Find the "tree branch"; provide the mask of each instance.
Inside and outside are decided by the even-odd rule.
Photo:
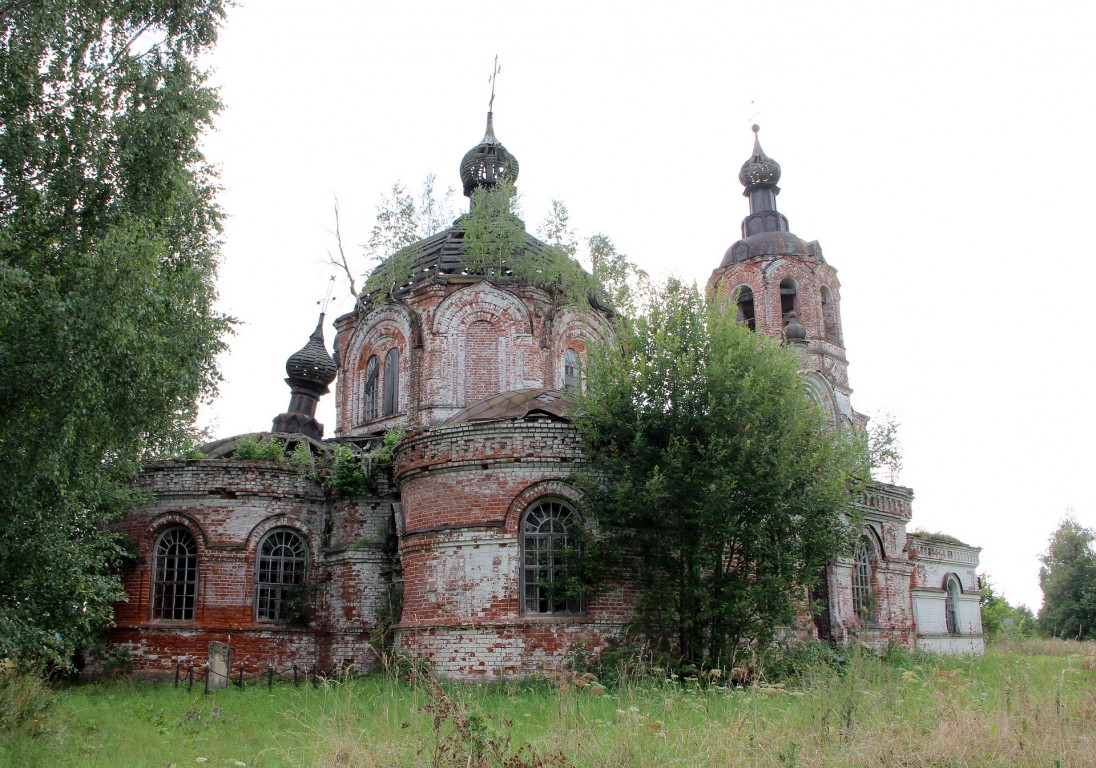
[[[338,200],[336,195],[334,202],[334,208],[335,228],[331,233],[334,235],[338,253],[337,257],[328,250],[328,263],[341,270],[345,275],[349,283],[351,294],[356,297],[358,296],[355,279],[346,256],[341,236],[340,215],[340,209]]]

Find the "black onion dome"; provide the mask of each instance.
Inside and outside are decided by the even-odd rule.
[[[516,182],[519,171],[518,159],[509,153],[499,140],[495,137],[493,127],[493,113],[488,111],[486,131],[482,141],[465,154],[460,165],[460,174],[463,185],[463,195],[470,197],[475,188],[483,186],[494,186],[501,178],[506,177],[512,182]]]
[[[755,134],[755,143],[752,156],[744,163],[740,171],[739,179],[744,187],[748,187],[759,184],[766,184],[775,185],[779,182],[781,175],[780,165],[774,160],[766,155],[762,149],[757,135],[760,129],[756,124],[751,127]]]
[[[326,387],[337,377],[337,366],[325,347],[322,326],[325,315],[321,313],[316,327],[305,346],[289,357],[286,363],[286,371],[289,378],[294,379],[301,379],[321,384]]]

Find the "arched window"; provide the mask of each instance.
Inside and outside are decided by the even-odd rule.
[[[953,635],[958,634],[958,620],[957,607],[960,591],[960,585],[958,579],[953,575],[949,575],[945,581],[945,612],[946,628],[948,633]]]
[[[307,546],[302,536],[291,530],[280,529],[269,533],[261,542],[258,555],[255,588],[255,613],[257,621],[277,621],[292,622],[303,618],[304,606],[299,588],[305,579],[307,564]]]
[[[366,365],[365,389],[364,392],[365,420],[371,420],[377,418],[378,414],[378,388],[379,386],[378,375],[379,364],[378,359],[375,355],[369,358]]]
[[[789,320],[789,314],[792,312],[798,312],[797,297],[797,284],[795,280],[791,278],[783,278],[780,283],[781,313],[782,311],[782,326],[786,325]]]
[[[387,353],[385,359],[383,396],[383,416],[394,416],[398,410],[399,396],[398,392],[399,382],[399,348],[392,348]]]
[[[742,285],[735,289],[737,306],[737,319],[738,323],[746,326],[752,331],[756,329],[754,298],[753,290],[748,285]]]
[[[174,527],[164,531],[155,543],[152,582],[152,619],[170,621],[194,621],[198,576],[197,546],[194,538],[184,527]]]
[[[828,340],[838,342],[840,339],[838,328],[836,306],[830,289],[826,286],[821,286],[821,300],[822,308],[824,337]]]
[[[865,620],[871,619],[874,612],[871,584],[871,567],[869,546],[866,538],[860,538],[855,555],[852,582],[853,603],[854,611],[858,619]]]
[[[564,390],[569,393],[573,392],[577,392],[581,390],[581,366],[578,354],[575,349],[569,348],[565,350],[564,367]]]
[[[522,586],[523,597],[521,605],[525,614],[581,614],[584,608],[584,601],[570,578],[574,568],[574,560],[580,553],[580,544],[574,533],[574,526],[579,524],[577,515],[567,503],[558,499],[542,499],[533,504],[524,515],[521,526]]]

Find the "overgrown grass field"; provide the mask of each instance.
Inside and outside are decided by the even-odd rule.
[[[808,660],[785,670],[788,682],[777,685],[755,680],[737,688],[718,678],[676,680],[653,674],[604,686],[587,672],[529,683],[441,687],[429,679],[379,675],[312,685],[234,688],[210,693],[126,680],[74,686],[57,691],[44,711],[28,704],[22,723],[13,725],[14,688],[4,693],[0,738],[0,766],[241,766],[269,768],[291,766],[682,766],[1096,766],[1096,647],[1092,644],[1032,641],[994,645],[982,659],[947,659],[892,653],[883,658],[854,652],[835,664]]]

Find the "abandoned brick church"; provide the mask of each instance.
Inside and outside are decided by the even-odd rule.
[[[417,244],[410,278],[381,303],[361,299],[354,312],[335,319],[334,356],[324,347],[323,318],[305,346],[287,360],[290,407],[273,421],[271,433],[322,454],[341,444],[357,452],[375,447],[387,430],[407,430],[395,449],[391,468],[373,472],[369,490],[352,494],[333,492],[320,481],[282,463],[236,460],[237,437],[206,445],[207,458],[149,463],[137,482],[152,500],[127,515],[121,526],[138,554],[124,576],[129,601],[117,605],[117,626],[107,637],[108,649],[127,654],[139,672],[170,672],[177,665],[204,665],[210,642],[231,643],[234,666],[368,669],[377,662],[371,642],[380,627],[389,627],[396,649],[449,677],[472,679],[557,668],[577,644],[597,650],[630,620],[628,590],[592,595],[585,601],[558,598],[547,587],[568,537],[566,522],[575,515],[575,492],[565,482],[583,449],[568,416],[568,392],[580,387],[587,344],[610,333],[610,316],[591,304],[560,309],[536,286],[494,284],[463,269],[462,219]],[[977,584],[978,549],[946,536],[908,533],[913,491],[877,481],[858,497],[864,512],[859,546],[851,557],[833,562],[813,596],[824,610],[799,631],[840,642],[886,643],[945,653],[980,653],[983,647]],[[739,175],[750,205],[739,238],[715,266],[708,286],[715,296],[736,303],[740,319],[759,333],[785,336],[791,354],[798,354],[806,386],[835,426],[867,423],[851,404],[840,312],[840,283],[818,244],[794,235],[776,205],[780,168],[757,143]],[[490,113],[485,136],[460,162],[464,194],[518,175],[518,161],[495,137]],[[325,442],[315,406],[335,382],[336,437]],[[544,245],[526,233],[525,247],[536,251]]]

